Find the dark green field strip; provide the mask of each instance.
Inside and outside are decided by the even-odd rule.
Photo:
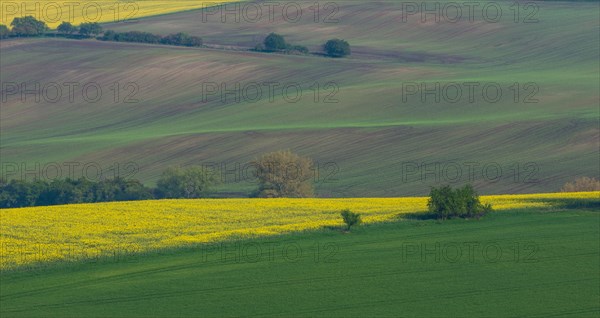
[[[106,316],[110,315],[127,316],[332,316],[337,317],[360,316],[503,316],[595,316],[600,310],[598,305],[600,275],[597,270],[600,260],[598,252],[600,235],[599,213],[582,211],[564,211],[548,213],[500,213],[475,221],[456,220],[440,223],[433,221],[407,221],[359,227],[350,234],[329,230],[244,241],[239,244],[278,244],[282,246],[298,245],[305,252],[297,261],[288,261],[275,252],[276,258],[250,262],[240,256],[239,261],[224,259],[218,252],[205,256],[200,248],[151,256],[139,256],[129,263],[123,262],[73,265],[69,267],[2,275],[1,312],[7,316]],[[505,254],[498,260],[490,260],[475,252],[473,261],[463,257],[455,262],[431,252],[422,259],[420,254],[407,254],[407,246],[424,244],[431,250],[437,242],[442,245],[470,243],[499,245]],[[512,248],[515,242],[523,244],[535,243],[539,248],[532,259],[515,261]],[[315,262],[315,244],[323,248],[327,243],[338,248],[334,256],[324,251]],[[230,242],[225,251],[235,251]]]

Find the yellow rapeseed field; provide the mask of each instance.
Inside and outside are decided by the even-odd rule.
[[[201,8],[231,1],[219,0],[204,1],[199,0],[95,0],[4,0],[0,4],[0,24],[10,25],[14,17],[18,17],[30,15],[47,23],[49,27],[54,28],[64,21],[77,25],[83,22],[97,22],[101,23],[122,21],[135,19],[143,17]]]
[[[139,252],[206,242],[215,242],[234,238],[264,236],[320,228],[324,226],[341,225],[340,210],[348,208],[361,214],[365,223],[379,222],[393,219],[402,214],[426,210],[427,197],[407,198],[359,198],[337,199],[217,199],[163,200],[103,203],[9,209],[0,209],[0,242],[2,246],[0,253],[0,269],[8,269],[31,263],[91,258],[111,254],[116,250],[132,252]],[[568,193],[481,196],[482,203],[492,203],[496,210],[543,207],[550,204],[547,200],[567,198],[600,198],[600,192]]]

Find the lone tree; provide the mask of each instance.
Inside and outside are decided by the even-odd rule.
[[[157,183],[156,193],[158,198],[198,198],[206,196],[211,186],[217,184],[217,181],[211,173],[201,167],[191,167],[184,169],[173,167],[165,169]]]
[[[5,25],[1,24],[0,25],[0,39],[4,39],[9,37],[10,34],[10,30]]]
[[[332,57],[343,57],[347,56],[351,54],[350,46],[348,42],[344,40],[338,39],[332,39],[328,41],[327,41],[323,48],[324,48],[326,55]]]
[[[284,50],[288,47],[284,39],[281,35],[274,33],[270,33],[265,39],[263,43],[264,43],[264,47],[265,51],[269,51],[272,52]]]
[[[24,17],[18,17],[14,18],[11,24],[13,33],[18,36],[37,36],[42,35],[49,29],[45,22],[37,20],[32,16],[26,16]]]
[[[346,230],[349,231],[352,226],[356,225],[361,223],[361,218],[360,214],[351,212],[349,209],[344,209],[341,213],[343,220],[347,227]]]
[[[69,22],[67,22],[63,21],[57,28],[57,31],[64,34],[68,34],[69,35],[74,33],[77,32],[77,27],[76,27]]]
[[[259,188],[252,196],[267,198],[288,197],[294,197],[298,198],[307,197],[313,197],[314,191],[312,181],[313,176],[312,171],[313,161],[309,158],[300,156],[289,151],[279,151],[266,154],[255,162],[256,170],[256,177],[259,182]]]
[[[98,35],[98,34],[102,33],[102,28],[100,24],[95,22],[91,22],[89,23],[81,23],[79,29],[79,33],[84,36]]]

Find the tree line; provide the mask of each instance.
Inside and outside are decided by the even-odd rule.
[[[127,180],[119,177],[97,181],[91,181],[85,178],[73,179],[57,179],[52,181],[36,180],[31,181],[23,180],[6,180],[0,179],[0,208],[10,208],[81,203],[145,200],[153,199],[200,198],[210,197],[215,186],[219,184],[217,177],[210,171],[200,166],[191,166],[186,168],[176,167],[170,167],[163,171],[155,187],[148,187],[137,180]],[[254,162],[256,169],[256,177],[258,181],[258,187],[249,196],[266,198],[281,197],[310,197],[314,195],[312,167],[312,160],[307,157],[302,157],[289,151],[278,151],[263,155]]]
[[[11,27],[10,31],[7,26],[0,24],[0,39],[4,39],[12,36],[17,37],[24,37],[43,36],[50,30],[46,23],[38,20],[31,16],[26,16],[24,17],[15,17],[11,23]],[[72,36],[76,34],[82,37],[88,37],[102,33],[102,28],[100,24],[91,22],[89,23],[82,23],[78,26],[75,26],[68,22],[63,22],[58,26],[57,31],[62,34]]]
[[[199,198],[207,196],[210,187],[216,183],[214,178],[209,178],[207,174],[198,167],[191,167],[186,169],[176,168],[169,168],[163,172],[155,188],[147,187],[137,180],[128,180],[119,177],[97,181],[91,181],[85,178],[73,179],[57,179],[52,181],[36,180],[30,181],[22,180],[0,181],[0,208],[10,208],[34,206],[41,206],[80,203],[86,203],[174,198]]]
[[[127,42],[173,45],[177,46],[198,47],[202,46],[203,42],[201,38],[196,36],[191,36],[185,33],[170,34],[166,36],[162,36],[146,32],[134,31],[125,32],[119,33],[108,29],[101,37],[98,37],[98,40],[106,41]]]
[[[74,25],[69,22],[62,22],[57,28],[57,34],[72,38],[87,38],[96,36],[98,40],[106,41],[127,42],[173,45],[177,46],[198,47],[203,45],[202,37],[192,36],[181,32],[164,36],[140,31],[116,32],[112,30],[104,31],[102,27],[99,23],[91,22],[82,23],[78,26]],[[11,24],[12,29],[9,30],[5,25],[0,25],[0,39],[4,39],[10,37],[22,37],[41,36],[46,35],[50,29],[45,22],[37,20],[32,16],[14,18]],[[265,38],[263,42],[256,45],[253,50],[260,52],[275,52],[289,54],[308,54],[309,51],[307,47],[300,45],[294,45],[286,42],[283,36],[275,33],[271,33]],[[338,58],[347,56],[351,54],[350,44],[346,41],[337,38],[328,40],[323,46],[323,50],[326,56]]]

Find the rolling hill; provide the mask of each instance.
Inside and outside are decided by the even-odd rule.
[[[306,1],[303,18],[294,24],[281,17],[255,23],[230,21],[223,24],[216,14],[202,23],[203,10],[194,10],[103,26],[118,31],[137,30],[164,34],[182,31],[202,37],[209,48],[194,49],[152,45],[44,38],[2,41],[0,65],[2,69],[3,97],[0,120],[2,166],[22,164],[39,172],[50,163],[97,163],[106,174],[116,164],[135,163],[139,168],[133,176],[151,184],[168,165],[211,164],[229,172],[218,190],[231,195],[246,195],[256,184],[238,177],[242,167],[264,152],[288,148],[319,162],[318,196],[327,197],[424,195],[432,184],[473,182],[483,193],[526,193],[558,190],[562,184],[579,176],[598,176],[599,117],[598,5],[587,3],[540,2],[535,23],[524,23],[525,13],[515,22],[507,3],[501,3],[506,12],[496,24],[477,16],[474,21],[422,22],[416,14],[403,22],[400,1],[340,1],[335,23],[315,23]],[[299,56],[246,51],[271,32],[281,33],[291,43],[305,45],[315,52],[328,39],[336,37],[349,40],[354,53],[347,59],[331,59],[317,55]],[[25,83],[28,90],[40,84],[39,103],[32,94],[21,97],[14,85]],[[483,94],[483,86],[500,87],[502,95]],[[473,102],[469,101],[466,83],[477,83]],[[239,83],[238,94],[229,94],[221,101],[221,89],[235,89]],[[440,91],[422,97],[420,88],[433,89],[439,83]],[[80,84],[70,101],[67,83]],[[269,95],[268,82],[279,83],[279,88]],[[60,98],[52,94],[56,84],[63,89]],[[92,85],[91,95],[83,94],[84,85]],[[453,100],[459,86],[462,98]],[[103,92],[99,98],[94,93],[98,86]],[[256,98],[257,87],[261,87],[261,98]],[[303,95],[295,95],[299,86]],[[286,95],[281,87],[289,87]]]

